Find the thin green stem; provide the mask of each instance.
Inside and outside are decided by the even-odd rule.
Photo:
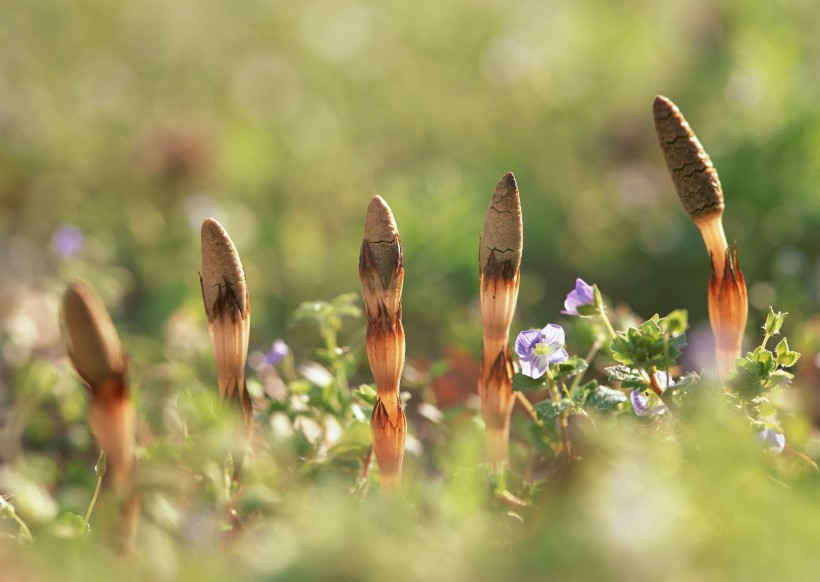
[[[613,341],[617,341],[617,335],[606,313],[603,308],[599,308],[598,314],[606,329],[608,334]]]
[[[596,338],[591,347],[585,358],[586,364],[591,364],[592,360],[600,349],[602,343],[600,338]],[[570,386],[569,391],[570,395],[579,386],[581,381],[585,375],[586,369],[585,369],[573,379],[573,381]]]
[[[84,521],[87,526],[91,515],[97,500],[101,487],[103,476],[102,474],[98,478],[95,490],[89,506],[85,515]]]
[[[543,426],[542,421],[538,418],[533,406],[523,393],[519,391],[514,391],[514,395],[519,401],[532,419],[536,424]]]
[[[571,443],[569,435],[568,418],[567,416],[569,411],[565,409],[559,416],[557,421],[561,438],[561,447],[560,452],[569,455],[571,454]],[[548,383],[554,402],[559,402],[561,398],[561,394],[548,366],[546,372]]]
[[[5,508],[8,514],[18,525],[25,538],[29,543],[33,543],[33,537],[28,527],[22,519],[17,515],[13,506],[0,494],[0,507]]]

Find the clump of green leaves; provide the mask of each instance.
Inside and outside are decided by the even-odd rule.
[[[742,358],[737,359],[733,368],[724,380],[724,385],[742,402],[754,408],[767,400],[767,396],[777,389],[791,382],[793,374],[784,369],[794,366],[800,357],[800,353],[790,350],[786,336],[782,338],[773,351],[766,348],[771,337],[779,334],[787,313],[775,312],[771,306],[764,327],[764,336],[761,344]]]
[[[688,325],[687,320],[687,312],[683,310],[675,310],[666,317],[662,318],[657,314],[636,328],[617,332],[610,347],[615,360],[627,366],[644,369],[659,368],[667,370],[676,363],[682,352],[682,348],[686,346],[685,331]]]

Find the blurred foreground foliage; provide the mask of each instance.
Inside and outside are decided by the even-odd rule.
[[[288,350],[273,366],[264,354],[253,354],[248,385],[257,412],[253,454],[245,459],[239,482],[232,480],[239,414],[218,402],[207,337],[180,360],[134,370],[132,391],[138,406],[138,475],[143,510],[134,557],[118,559],[105,532],[106,505],[103,496],[88,526],[82,520],[101,469],[85,427],[83,389],[66,372],[64,362],[32,364],[18,385],[17,406],[34,403],[40,411],[16,411],[29,450],[0,467],[0,487],[9,500],[0,509],[0,553],[6,577],[20,579],[223,579],[490,580],[513,577],[606,580],[815,578],[812,535],[820,521],[820,473],[811,458],[820,458],[818,442],[801,410],[796,386],[735,406],[715,383],[682,381],[667,389],[684,398],[671,415],[635,416],[623,391],[588,383],[576,389],[560,411],[549,400],[536,404],[537,421],[516,413],[513,418],[512,466],[503,486],[522,499],[501,495],[484,461],[484,441],[476,403],[468,401],[441,411],[433,403],[430,375],[409,367],[403,378],[410,429],[402,488],[392,493],[377,492],[368,473],[369,418],[375,394],[370,385],[357,383],[357,360],[364,350],[351,350],[342,320],[359,316],[347,294],[328,302],[304,302],[296,315],[322,331],[319,347],[298,359]],[[788,446],[777,456],[750,429],[750,415],[780,412],[778,427],[788,434]],[[577,410],[570,422],[577,459],[569,464],[557,463],[555,419],[567,409]],[[605,370],[624,390],[647,388],[629,379],[643,369],[671,369],[673,358],[658,365],[656,357]],[[658,326],[682,338],[686,315],[675,311],[666,318],[652,318],[627,337],[651,336]],[[593,367],[575,356],[552,371],[557,382],[569,382]],[[518,387],[532,396],[542,382],[517,378]],[[579,320],[575,329],[599,335],[595,319]],[[596,368],[616,360],[603,354],[593,360]],[[47,412],[51,426],[35,422]],[[652,349],[661,354],[668,348],[660,343]]]

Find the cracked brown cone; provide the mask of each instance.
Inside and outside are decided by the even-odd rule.
[[[722,274],[721,258],[728,247],[722,224],[722,217],[725,205],[722,189],[717,173],[708,155],[678,108],[668,99],[659,95],[654,101],[653,110],[658,140],[675,187],[682,205],[702,234],[706,247],[712,258],[713,268],[720,278]]]
[[[510,327],[517,300],[520,277],[520,267],[523,244],[523,230],[519,191],[513,173],[506,173],[498,183],[489,206],[480,240],[479,258],[480,274],[480,299],[483,328],[482,361],[478,388],[485,425],[488,460],[496,468],[504,468],[508,463],[509,423],[514,401],[512,390],[513,367],[508,345]]]
[[[127,384],[127,359],[118,334],[107,310],[92,288],[82,283],[74,283],[67,288],[63,295],[61,307],[61,329],[67,353],[78,374],[87,385],[91,398],[89,413],[89,424],[97,446],[105,452],[107,471],[104,479],[105,493],[100,504],[100,512],[103,516],[103,531],[122,554],[132,554],[138,520],[139,502],[134,473],[135,415]]]
[[[390,208],[380,196],[374,196],[367,209],[359,265],[359,272],[362,285],[364,310],[367,321],[366,344],[369,363],[372,371],[378,397],[371,421],[371,436],[373,448],[379,467],[382,488],[391,489],[400,483],[403,456],[406,438],[406,420],[399,394],[399,385],[404,363],[405,347],[404,331],[401,320],[401,297],[404,273],[402,250],[397,228]]]
[[[745,282],[738,266],[736,247],[733,258],[728,246],[722,223],[722,217],[725,206],[721,184],[711,160],[678,108],[667,98],[658,95],[654,101],[653,110],[658,140],[679,197],[684,208],[700,231],[710,257],[711,267],[708,290],[709,317],[715,340],[716,359],[719,376],[724,377],[731,369],[735,360],[740,357],[748,307]]]

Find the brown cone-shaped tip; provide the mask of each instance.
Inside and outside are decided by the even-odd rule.
[[[398,230],[392,213],[388,205],[380,196],[376,195],[372,198],[367,210],[365,221],[362,254],[360,262],[360,274],[364,276],[363,270],[367,267],[366,261],[375,266],[379,274],[383,290],[388,290],[395,273],[402,265],[402,256]],[[365,255],[369,251],[369,256],[365,262]]]
[[[658,141],[682,205],[693,221],[697,222],[703,219],[723,212],[724,200],[721,185],[716,171],[708,155],[678,108],[667,97],[657,96],[654,101],[653,111]]]
[[[209,321],[226,316],[233,318],[238,310],[240,319],[246,317],[249,309],[247,286],[244,273],[237,250],[224,228],[214,218],[207,218],[202,222],[201,234],[202,256],[202,270],[201,275],[203,299]]]
[[[523,229],[519,190],[514,176],[511,172],[504,175],[497,185],[488,209],[480,239],[479,263],[481,272],[488,278],[500,277],[512,280],[519,270],[523,245]]]
[[[115,380],[119,384],[127,368],[126,358],[118,334],[108,312],[99,297],[90,286],[78,282],[69,286],[63,294],[61,309],[61,325],[67,352],[77,372],[93,391],[101,390]]]

